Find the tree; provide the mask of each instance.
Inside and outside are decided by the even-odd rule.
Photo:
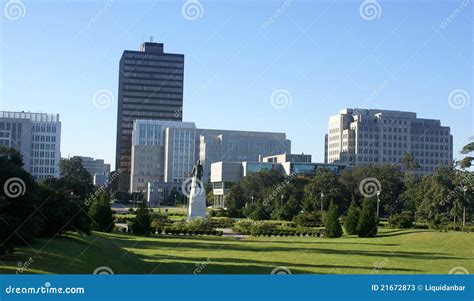
[[[375,204],[373,200],[366,197],[363,202],[362,209],[361,211],[357,228],[357,233],[359,237],[375,237],[377,233],[377,226],[378,222],[376,218],[375,211]]]
[[[25,244],[32,240],[42,226],[37,214],[36,209],[40,204],[40,199],[38,198],[36,185],[32,176],[22,168],[23,164],[22,156],[19,152],[12,148],[0,147],[0,232],[0,257],[4,255],[8,252],[14,252],[15,247]]]
[[[97,231],[104,232],[111,232],[114,227],[114,221],[113,212],[110,206],[110,198],[107,192],[104,191],[99,194],[89,208],[89,214],[92,219],[92,229]]]
[[[359,222],[360,212],[355,200],[352,200],[351,205],[348,211],[346,219],[344,225],[344,227],[347,233],[351,235],[357,234],[357,227]]]
[[[329,203],[327,200],[334,200],[338,202],[337,206],[344,208],[347,204],[344,202],[349,196],[348,192],[342,184],[339,181],[338,175],[334,172],[328,169],[320,169],[304,188],[304,193],[303,210],[307,212],[319,211],[321,207],[321,202],[323,202],[323,208],[327,208]],[[324,198],[320,197],[322,192],[324,194]]]
[[[86,213],[87,209],[79,197],[63,191],[56,191],[49,189],[44,183],[38,187],[38,194],[41,200],[44,200],[41,207],[37,209],[39,212],[38,216],[42,221],[43,225],[39,234],[42,237],[51,237],[62,234],[68,231],[72,231],[83,234],[89,235],[91,231],[91,219]]]
[[[463,168],[467,168],[471,167],[474,157],[472,156],[465,156],[459,163],[460,167]],[[463,148],[460,153],[466,155],[471,153],[474,152],[474,142],[471,142],[466,145]]]
[[[78,196],[80,200],[84,200],[94,191],[94,187],[92,177],[89,173],[84,167],[82,161],[81,157],[73,157],[69,159],[61,159],[59,166],[60,166],[60,173],[61,175],[59,179],[54,178],[50,178],[45,181],[48,187],[55,190],[67,191],[73,193],[73,195]]]
[[[330,238],[334,238],[341,237],[343,233],[341,225],[339,221],[339,209],[336,203],[332,201],[329,207],[329,210],[326,215],[324,223],[325,225],[325,235]]]
[[[144,202],[141,202],[137,211],[135,219],[133,220],[132,229],[132,230],[135,235],[139,235],[144,236],[150,234],[151,230],[151,219],[148,208],[146,206]]]
[[[410,153],[405,153],[402,160],[403,169],[406,173],[410,173],[416,171],[420,167],[418,163],[416,163],[414,156]]]

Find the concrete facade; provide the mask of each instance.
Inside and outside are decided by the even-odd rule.
[[[416,113],[373,109],[342,109],[339,114],[329,117],[328,133],[325,138],[325,163],[337,163],[357,166],[365,164],[393,164],[402,167],[403,157],[407,154],[411,154],[419,167],[414,173],[422,175],[433,173],[438,165],[451,165],[453,158],[453,140],[449,127],[441,125],[439,120],[417,118]]]
[[[61,125],[58,114],[33,113],[27,112],[14,112],[0,111],[0,145],[14,148],[21,153],[24,163],[24,168],[33,175],[34,178],[39,180],[51,177],[59,177],[60,173],[59,166],[60,159]]]

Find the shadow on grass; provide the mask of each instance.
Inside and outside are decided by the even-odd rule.
[[[321,274],[330,274],[330,270],[340,269],[345,270],[360,270],[360,273],[369,273],[375,268],[372,266],[359,266],[349,265],[327,264],[304,264],[284,262],[274,261],[263,261],[234,258],[216,258],[167,256],[162,255],[154,256],[143,255],[143,259],[149,262],[158,262],[158,267],[162,265],[161,271],[169,270],[169,266],[183,265],[179,268],[184,273],[225,273],[236,274],[247,273],[251,266],[251,273],[268,274],[276,267],[287,267],[294,273],[315,273],[307,269],[310,268],[323,269]],[[399,273],[412,273],[421,272],[420,270],[403,268],[393,268],[383,267],[384,272]],[[329,269],[326,273],[324,269]],[[224,270],[219,269],[224,267]]]

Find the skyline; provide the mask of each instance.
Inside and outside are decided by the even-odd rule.
[[[324,135],[327,131],[328,118],[346,107],[372,108],[416,112],[419,118],[439,119],[443,125],[451,127],[454,140],[454,158],[459,158],[459,151],[473,133],[473,106],[469,103],[472,92],[472,22],[466,8],[443,28],[442,21],[463,2],[441,2],[427,8],[421,2],[409,5],[380,2],[379,16],[373,20],[363,19],[359,9],[362,1],[353,1],[346,5],[333,1],[318,3],[312,11],[304,8],[311,3],[292,1],[273,1],[264,4],[244,1],[223,5],[218,3],[202,1],[201,18],[188,20],[182,10],[183,3],[160,3],[148,1],[133,5],[128,1],[112,1],[62,4],[50,2],[36,3],[25,1],[25,16],[17,20],[2,18],[2,96],[0,110],[42,112],[60,114],[62,125],[62,157],[81,155],[104,159],[114,167],[119,58],[124,50],[137,50],[141,41],[153,34],[155,42],[164,43],[165,52],[185,54],[183,121],[195,122],[199,128],[284,132],[292,142],[292,152],[312,154],[315,162],[324,162]],[[112,92],[113,102],[101,110],[92,100],[97,91]],[[449,94],[459,89],[467,91],[468,95],[460,105],[449,101]],[[281,90],[289,91],[281,108],[270,100],[273,94]],[[132,20],[139,20],[128,29],[112,30],[111,25],[120,26],[125,14]],[[52,52],[59,52],[52,62],[43,58]],[[112,33],[119,34],[124,40],[115,39]],[[242,17],[247,17],[248,23],[240,22]],[[278,10],[277,18],[269,19]],[[234,35],[243,39],[232,39]]]

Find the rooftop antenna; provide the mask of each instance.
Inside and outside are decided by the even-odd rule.
[[[154,42],[154,38],[152,34],[150,37],[150,42],[153,43]]]

